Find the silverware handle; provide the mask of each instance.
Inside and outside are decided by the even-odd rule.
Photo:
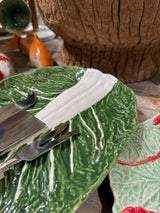
[[[6,161],[1,162],[0,165],[0,180],[4,178],[4,173],[9,167],[18,163],[21,161],[19,158],[15,157],[13,158],[12,158]]]

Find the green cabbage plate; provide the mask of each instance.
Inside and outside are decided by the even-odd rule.
[[[69,120],[69,129],[79,129],[80,134],[72,137],[64,143],[37,159],[31,162],[22,162],[10,168],[5,175],[5,179],[0,182],[1,195],[0,202],[0,212],[9,213],[20,213],[24,212],[35,213],[41,212],[50,213],[67,213],[74,212],[89,196],[100,184],[116,162],[116,160],[126,145],[130,136],[135,128],[137,115],[136,108],[136,99],[133,91],[119,81],[117,81],[110,92],[103,98],[89,108],[79,113]],[[66,90],[77,84],[85,73],[87,69],[75,67],[50,67],[46,68],[41,68],[36,70],[32,73],[26,75],[20,74],[0,82],[0,107],[15,101],[21,100],[26,98],[28,92],[35,91],[38,97],[38,100],[34,107],[29,112],[34,115],[42,109],[53,99]],[[8,159],[16,153],[9,153],[2,156],[0,160]]]
[[[150,161],[141,165],[135,166],[126,166],[120,165],[116,163],[112,169],[110,173],[110,181],[114,196],[115,200],[113,208],[113,213],[119,213],[128,206],[139,207],[139,206],[147,210],[153,211],[159,213],[160,211],[160,157],[154,161]],[[153,119],[160,115],[159,113],[150,119],[138,125],[137,126],[127,145],[126,149],[123,152],[120,157],[120,160],[127,162],[134,162],[144,160],[151,156],[156,156],[159,151],[160,153],[160,128],[159,130],[160,125],[153,125]]]

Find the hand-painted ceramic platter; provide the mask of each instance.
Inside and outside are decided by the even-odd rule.
[[[70,213],[75,211],[100,184],[116,162],[116,160],[126,145],[130,136],[135,128],[137,115],[136,108],[136,99],[133,91],[119,81],[114,77],[110,75],[104,74],[97,70],[91,69],[84,69],[76,67],[49,67],[35,70],[33,73],[25,75],[20,74],[0,82],[0,107],[15,101],[21,100],[26,98],[28,92],[36,92],[38,100],[34,107],[28,112],[46,118],[51,128],[66,120],[69,120],[69,130],[74,129],[79,129],[80,134],[73,137],[53,150],[34,161],[29,163],[23,162],[13,167],[6,173],[5,182],[1,181],[0,184],[2,194],[0,200],[0,212],[14,213],[23,212],[57,212]],[[55,103],[53,115],[54,115],[52,120],[49,115],[44,116],[44,107],[49,105],[54,98]],[[6,159],[15,154],[9,153],[4,156],[1,156],[1,160]]]
[[[121,212],[124,209],[129,206],[137,207],[141,207],[149,211],[149,210],[157,213],[160,212],[160,150],[160,114],[138,125],[135,130],[126,147],[120,156],[120,160],[123,161],[132,163],[137,162],[139,163],[142,162],[142,164],[134,166],[127,166],[121,165],[117,163],[112,169],[110,173],[110,181],[115,200],[113,208],[113,213]],[[157,125],[154,125],[154,121],[157,117],[159,120],[159,124],[157,121]],[[155,160],[152,160],[148,161],[150,158]],[[145,160],[149,162],[144,162],[144,160]]]

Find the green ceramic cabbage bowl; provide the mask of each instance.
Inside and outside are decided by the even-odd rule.
[[[93,69],[86,69],[75,67],[49,67],[37,69],[32,73],[27,75],[19,74],[0,82],[0,107],[12,102],[25,99],[28,93],[35,91],[39,100],[29,112],[35,115],[40,112],[49,103],[67,91],[74,91],[76,86],[82,81],[81,87],[78,91],[78,96],[71,97],[66,95],[67,101],[73,109],[78,107],[82,101],[90,103],[84,110],[83,108],[69,119],[69,129],[79,129],[80,134],[69,139],[64,143],[35,160],[31,162],[22,162],[10,168],[5,175],[5,179],[0,182],[1,191],[0,206],[0,212],[10,213],[31,212],[39,212],[70,213],[75,211],[90,195],[101,183],[116,162],[118,157],[125,147],[135,127],[137,115],[136,108],[136,99],[133,91],[119,81],[114,77]],[[2,161],[14,155],[16,152],[10,152],[0,157]],[[92,74],[96,81],[86,89],[92,79]],[[63,114],[68,114],[70,107]],[[83,80],[86,80],[83,86]]]

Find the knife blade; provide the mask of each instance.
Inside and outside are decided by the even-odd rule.
[[[36,94],[34,92],[31,94],[28,93],[28,97],[24,100],[18,101],[4,106],[0,108],[0,122],[13,115],[19,111],[23,109],[27,109],[35,104],[37,100]]]
[[[31,135],[32,135],[37,132],[43,128],[44,128],[45,124],[41,121],[29,113],[25,110],[21,110],[7,118],[1,122],[0,123],[0,152],[1,152],[18,143]]]
[[[37,99],[36,94],[33,92],[32,94],[28,94],[28,95],[27,99],[13,103],[7,105],[0,108],[0,155],[10,150],[15,146],[16,146],[16,148],[19,143],[19,146],[24,139],[24,143],[32,136],[36,137],[35,136],[40,133],[40,132],[45,126],[44,122],[41,121],[37,118],[32,115],[28,112],[25,110],[34,105]]]

